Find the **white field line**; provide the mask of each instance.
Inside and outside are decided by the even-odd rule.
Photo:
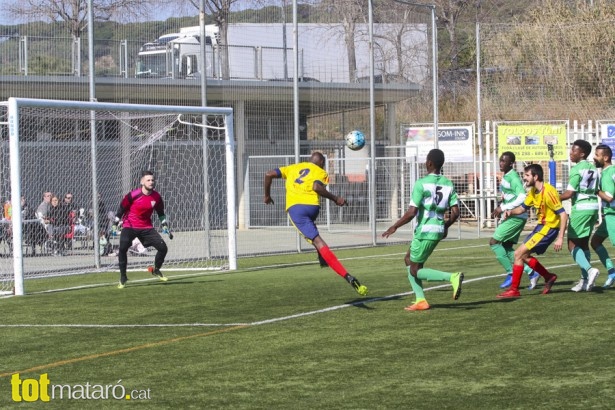
[[[354,302],[301,313],[258,321],[243,323],[228,323],[224,324],[208,323],[191,323],[169,324],[0,324],[0,328],[16,328],[25,327],[52,328],[146,328],[179,327],[222,327],[245,326],[256,326],[289,320],[319,314],[324,313],[373,302],[385,301],[391,299],[414,294],[413,290],[412,291],[374,298],[370,298]],[[464,280],[463,284],[500,277],[506,275],[503,273]],[[451,287],[449,283],[439,285],[426,288],[423,291],[427,291]],[[577,264],[565,264],[547,267],[548,270],[574,266]]]
[[[70,287],[26,293],[29,295],[43,294],[85,289],[110,286],[116,285],[118,282],[108,282],[102,283],[76,286]],[[300,262],[270,265],[242,269],[231,272],[234,273],[257,271],[275,268],[281,268],[308,265],[318,263],[315,261]],[[169,279],[178,278],[187,278],[208,275],[228,274],[230,271],[211,271],[209,270],[192,273],[174,275]],[[392,253],[394,254],[374,255],[362,256],[347,258],[340,258],[341,261],[349,260],[396,257],[405,255],[405,253]],[[472,246],[457,247],[440,249],[436,249],[435,252],[439,252],[471,248],[483,247],[487,245],[474,245]],[[140,283],[154,281],[159,279],[153,278],[133,280],[129,279],[129,283]],[[128,270],[128,273],[133,272],[142,272],[142,270]],[[0,296],[0,299],[8,297],[13,297],[13,295]]]

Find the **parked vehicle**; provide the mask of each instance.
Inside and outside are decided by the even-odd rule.
[[[234,23],[227,26],[227,46],[222,43],[219,27],[212,25],[205,25],[205,64],[207,77],[228,80],[291,81],[294,76],[293,25],[278,23],[259,24],[255,23]],[[303,81],[336,82],[340,83],[359,82],[360,77],[369,78],[369,58],[366,25],[358,25],[354,42],[356,62],[355,78],[351,82],[346,41],[342,26],[337,24],[301,23],[298,28],[298,78]],[[166,34],[153,42],[144,44],[139,52],[136,73],[138,78],[200,78],[199,60],[203,49],[200,39],[200,26],[180,28],[179,33]],[[424,27],[417,25],[383,24],[375,24],[374,31],[378,33],[376,47],[378,51],[375,62],[376,74],[380,78],[393,79],[397,82],[408,82],[424,76],[425,68],[416,61],[426,61],[428,47]],[[394,44],[401,41],[401,47]]]

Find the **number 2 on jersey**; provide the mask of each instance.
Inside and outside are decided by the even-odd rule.
[[[298,184],[302,184],[304,182],[303,179],[304,178],[309,174],[310,170],[309,168],[304,168],[299,171],[299,175],[300,175],[294,182]]]

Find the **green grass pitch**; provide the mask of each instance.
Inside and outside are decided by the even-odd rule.
[[[413,301],[403,262],[404,246],[336,250],[339,259],[371,290],[367,298],[360,298],[346,282],[329,269],[320,269],[314,253],[242,259],[237,272],[198,274],[163,270],[170,280],[164,284],[145,273],[130,273],[127,289],[115,289],[118,274],[95,274],[26,282],[27,296],[0,299],[0,409],[14,406],[15,392],[42,405],[42,385],[70,387],[73,398],[52,398],[45,408],[121,408],[344,409],[401,409],[611,408],[614,400],[615,360],[613,353],[613,313],[615,309],[615,291],[598,288],[591,292],[576,293],[569,291],[580,275],[568,251],[550,252],[538,258],[560,278],[549,295],[541,295],[542,281],[534,292],[523,289],[520,300],[496,300],[503,272],[488,246],[488,239],[442,242],[425,266],[448,271],[464,271],[465,277],[461,299],[453,302],[451,287],[443,283],[425,283],[431,311],[407,312],[402,309]],[[100,393],[115,386],[118,396],[123,388],[130,399]],[[601,272],[597,285],[605,283],[605,269],[594,261]],[[37,292],[45,286],[64,290],[56,292]],[[17,389],[14,374],[19,374],[22,385]],[[98,391],[98,397],[87,399],[83,396]]]

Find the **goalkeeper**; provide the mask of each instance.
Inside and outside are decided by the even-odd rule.
[[[126,286],[127,278],[126,274],[127,266],[127,253],[134,239],[138,238],[145,247],[153,246],[157,251],[154,266],[148,269],[153,275],[164,281],[168,280],[162,273],[160,269],[164,262],[168,249],[166,244],[159,233],[154,229],[151,218],[153,211],[156,211],[165,233],[169,233],[168,226],[164,210],[164,203],[161,196],[155,189],[155,178],[153,172],[143,170],[140,181],[141,187],[132,191],[125,195],[116,214],[112,230],[117,232],[118,224],[122,225],[118,255],[120,274],[119,290]]]

